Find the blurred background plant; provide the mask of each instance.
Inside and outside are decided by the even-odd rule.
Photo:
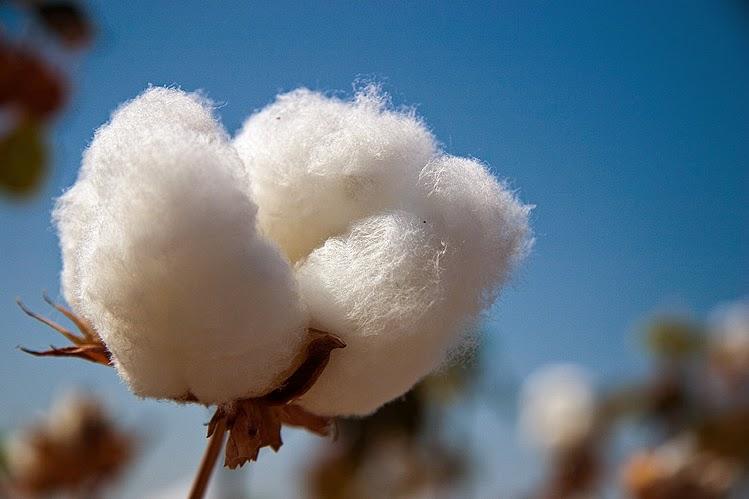
[[[537,373],[526,382],[521,407],[521,421],[528,436],[542,443],[549,454],[547,477],[534,496],[546,498],[577,497],[587,494],[597,496],[606,490],[619,489],[624,496],[640,499],[654,499],[746,497],[749,492],[746,481],[749,463],[749,351],[749,301],[720,306],[704,325],[677,316],[657,317],[646,328],[645,343],[652,356],[652,374],[644,381],[627,384],[595,394],[590,384],[582,376],[572,377],[545,367],[546,378],[540,380]],[[639,448],[630,449],[621,462],[612,462],[617,432],[632,422],[638,434],[645,437]],[[567,379],[566,386],[559,386],[562,379]]]
[[[604,390],[596,390],[591,373],[573,364],[547,365],[532,373],[519,388],[519,423],[522,436],[546,456],[546,474],[529,496],[543,499],[612,496],[642,499],[713,499],[748,496],[749,455],[749,302],[739,302],[717,308],[709,320],[701,324],[677,315],[655,317],[644,329],[643,342],[652,359],[651,373],[644,381],[630,380]],[[455,366],[419,384],[411,393],[367,418],[340,421],[338,441],[322,450],[309,469],[310,497],[321,499],[345,499],[359,497],[471,497],[471,482],[475,480],[479,456],[473,454],[469,435],[454,435],[456,424],[446,423],[457,406],[468,405],[481,385],[481,354],[477,349],[468,368]],[[637,442],[622,452],[617,436],[627,430],[638,434]],[[496,398],[502,394],[483,392],[481,398]]]
[[[17,430],[5,438],[2,443],[3,464],[0,491],[9,497],[43,497],[67,494],[73,497],[97,497],[123,473],[134,456],[137,445],[137,437],[133,432],[121,428],[99,400],[80,392],[71,392],[60,397],[43,418]]]
[[[385,406],[370,417],[340,420],[337,425],[336,443],[322,447],[317,457],[311,460],[308,475],[310,497],[322,499],[341,499],[359,497],[389,497],[394,498],[458,496],[470,488],[475,457],[466,443],[469,437],[449,423],[449,413],[456,404],[465,404],[475,396],[480,368],[478,352],[474,352],[465,364],[456,364],[424,380],[402,398]]]
[[[71,91],[66,72],[71,64],[71,55],[79,52],[87,47],[93,35],[93,27],[86,13],[76,2],[48,0],[2,0],[0,4],[3,22],[0,26],[0,190],[13,196],[28,196],[36,191],[45,177],[50,159],[45,136],[49,125],[63,109]]]

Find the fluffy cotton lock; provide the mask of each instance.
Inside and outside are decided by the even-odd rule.
[[[346,350],[333,355],[325,372],[299,403],[312,412],[329,415],[365,415],[404,393],[440,364],[493,299],[529,246],[528,209],[478,161],[450,156],[441,151],[425,124],[410,110],[396,110],[372,86],[348,101],[303,89],[279,96],[277,101],[249,118],[233,142],[249,171],[251,191],[259,206],[258,219],[262,231],[277,242],[295,263],[302,296],[310,312],[312,325],[340,336],[347,344]]]
[[[258,220],[260,229],[278,244],[292,261],[297,261],[332,237],[344,233],[354,221],[391,209],[413,206],[420,171],[437,151],[435,139],[419,118],[411,111],[390,110],[387,98],[379,93],[375,87],[368,87],[349,102],[305,89],[300,89],[279,96],[275,102],[249,118],[233,142],[248,168],[252,193],[259,207]]]
[[[544,367],[531,374],[524,383],[521,391],[519,420],[521,429],[530,442],[547,451],[561,452],[582,442],[590,435],[594,428],[596,413],[595,395],[592,382],[587,372],[578,366],[571,364],[554,364]]]
[[[491,303],[509,271],[528,246],[527,210],[476,161],[445,156],[435,158],[423,168],[419,188],[426,208],[420,215],[404,212],[378,216],[355,223],[348,234],[329,240],[320,248],[313,251],[298,267],[297,276],[314,325],[341,336],[348,346],[345,354],[335,356],[317,383],[300,402],[313,413],[363,415],[372,412],[385,402],[403,394],[420,379],[439,366],[486,306]]]
[[[345,355],[334,355],[318,381],[300,401],[301,405],[313,412],[324,414],[366,414],[410,389],[414,382],[433,369],[444,345],[443,328],[438,322],[443,298],[440,259],[444,253],[444,247],[430,225],[414,215],[404,212],[392,212],[358,221],[346,235],[328,240],[322,247],[312,253],[297,272],[301,291],[312,314],[312,324],[319,328],[340,335],[347,344]]]
[[[301,350],[307,321],[290,265],[274,244],[258,234],[256,227],[257,207],[241,186],[248,182],[244,167],[205,99],[173,89],[154,88],[117,110],[108,124],[99,129],[85,154],[78,182],[59,199],[55,214],[63,255],[63,292],[75,311],[90,321],[113,355],[117,370],[137,395],[178,400],[190,395],[207,404],[259,395],[275,387]]]

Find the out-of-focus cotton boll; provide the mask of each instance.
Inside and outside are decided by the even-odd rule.
[[[70,446],[77,445],[82,436],[97,430],[100,423],[109,421],[103,407],[96,399],[76,391],[66,393],[54,402],[46,419],[46,429],[49,435],[57,444]]]
[[[656,448],[634,453],[624,465],[620,474],[622,483],[629,497],[640,499],[656,497],[732,497],[731,491],[741,477],[740,466],[723,456],[700,448],[696,437],[691,434],[684,434],[667,441]]]
[[[97,399],[73,391],[57,400],[49,413],[33,423],[17,430],[10,437],[4,450],[8,466],[9,484],[14,497],[43,497],[80,496],[84,489],[89,490],[95,483],[98,488],[115,478],[130,461],[134,450],[135,435],[120,429]]]
[[[519,419],[521,429],[530,442],[548,451],[554,452],[566,450],[583,442],[590,435],[594,428],[596,415],[595,395],[591,380],[585,371],[575,365],[562,364],[547,366],[532,374],[524,383],[521,394]]]
[[[348,102],[305,89],[301,89],[279,96],[275,102],[249,118],[233,142],[248,168],[253,196],[259,207],[258,219],[261,230],[277,243],[292,261],[296,261],[324,243],[327,238],[345,233],[354,221],[388,210],[409,207],[418,202],[418,178],[420,171],[436,152],[435,139],[413,112],[393,110],[375,87],[370,87]]]
[[[719,306],[711,315],[710,326],[712,348],[720,357],[721,367],[730,369],[736,373],[749,373],[749,299]]]
[[[442,358],[445,349],[454,332],[442,326],[439,322],[446,317],[440,311],[444,293],[441,283],[442,268],[440,262],[444,247],[430,225],[414,215],[403,212],[392,212],[362,220],[355,224],[349,233],[339,238],[330,239],[320,248],[314,251],[299,268],[297,274],[302,294],[311,312],[313,326],[339,335],[348,345],[340,354],[333,355],[326,369],[311,390],[299,402],[310,411],[328,415],[361,415],[371,413],[384,403],[404,393],[420,378],[433,369]]]
[[[724,305],[717,308],[711,315],[711,330],[713,334],[712,338],[715,344],[727,350],[739,352],[749,355],[749,300]]]
[[[10,435],[4,443],[3,454],[9,475],[14,479],[29,476],[35,473],[43,464],[44,459],[38,450],[33,433],[29,428],[17,431]]]
[[[202,403],[217,403],[261,394],[274,387],[299,352],[307,322],[290,267],[275,245],[258,235],[255,226],[256,207],[245,191],[246,176],[242,163],[203,99],[174,89],[152,89],[119,109],[96,135],[86,155],[78,183],[61,198],[55,213],[63,248],[65,293],[75,310],[91,322],[114,356],[115,366],[136,394],[149,397],[178,399],[192,394]]]

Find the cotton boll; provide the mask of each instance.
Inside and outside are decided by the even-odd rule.
[[[56,444],[71,447],[77,445],[82,437],[95,430],[108,419],[101,404],[96,400],[79,392],[72,391],[65,394],[54,402],[46,419],[46,430],[49,436]]]
[[[656,497],[733,497],[742,479],[741,466],[735,461],[705,449],[694,434],[686,433],[670,439],[656,448],[638,452],[632,455],[625,464],[620,475],[621,481],[629,497],[641,498]]]
[[[313,325],[340,336],[347,345],[345,351],[332,355],[328,366],[312,389],[299,402],[311,412],[328,415],[364,415],[372,412],[384,403],[402,394],[439,362],[445,348],[445,331],[438,327],[439,308],[442,292],[440,285],[442,245],[427,223],[411,214],[403,212],[392,212],[363,220],[355,224],[349,233],[339,238],[332,238],[311,254],[299,268],[297,274],[301,291],[313,317]]]
[[[736,375],[749,373],[749,300],[744,300],[723,305],[716,308],[711,315],[710,322],[710,344],[712,349],[717,355],[719,367]]]
[[[154,89],[116,111],[110,123],[98,131],[86,155],[78,184],[64,195],[55,213],[61,237],[66,268],[71,268],[67,292],[78,292],[72,302],[83,316],[89,319],[114,356],[115,366],[136,394],[147,397],[179,399],[192,394],[202,403],[217,403],[261,394],[276,386],[300,350],[307,321],[289,265],[274,245],[259,235],[254,227],[257,208],[241,187],[246,180],[243,165],[202,99],[176,90]]]
[[[24,497],[79,496],[82,490],[95,483],[100,486],[116,477],[129,462],[133,454],[135,436],[119,429],[100,404],[96,400],[78,393],[70,393],[56,401],[51,411],[42,418],[12,434],[4,450],[10,480],[8,484],[16,495]]]
[[[547,366],[534,373],[524,382],[521,393],[519,417],[521,428],[530,441],[544,449],[553,452],[562,451],[583,442],[593,430],[596,413],[595,397],[591,380],[586,372],[577,366],[565,364]]]
[[[33,433],[26,429],[12,433],[4,443],[3,453],[9,474],[13,479],[18,480],[33,475],[42,465],[44,461],[44,456],[40,453],[35,441]]]
[[[278,243],[290,260],[295,261],[306,255],[330,237],[345,233],[352,222],[387,210],[408,207],[418,201],[418,173],[436,152],[435,140],[423,123],[411,113],[389,109],[387,101],[373,86],[347,101],[329,97],[302,88],[279,96],[275,102],[249,118],[233,142],[249,171],[253,196],[259,207],[258,220],[261,231]]]

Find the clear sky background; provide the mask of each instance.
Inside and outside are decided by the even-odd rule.
[[[607,383],[638,375],[646,365],[634,330],[643,319],[656,310],[687,311],[703,318],[715,304],[745,296],[749,288],[749,8],[744,2],[725,0],[662,2],[295,2],[212,2],[184,1],[92,2],[91,10],[101,29],[95,47],[78,63],[74,101],[53,130],[54,166],[41,194],[27,203],[0,198],[0,429],[10,429],[45,407],[56,390],[80,384],[101,393],[124,420],[154,439],[142,449],[148,458],[129,475],[125,495],[131,498],[194,473],[203,445],[204,410],[136,400],[110,370],[76,361],[31,359],[14,349],[19,344],[41,348],[57,338],[22,315],[13,302],[18,295],[40,310],[42,289],[58,294],[60,262],[56,237],[48,217],[54,198],[75,181],[82,151],[115,107],[152,84],[204,90],[209,97],[224,104],[219,111],[227,130],[234,133],[250,112],[269,103],[277,93],[301,86],[350,95],[355,81],[380,81],[397,104],[415,105],[449,153],[480,157],[532,204],[536,246],[528,261],[486,320],[491,380],[520,379],[543,363],[563,360],[583,363]],[[516,443],[512,423],[480,411],[474,421],[492,429],[481,437],[495,453],[487,460],[494,468],[480,492],[492,489],[505,497],[523,488],[539,464]],[[289,467],[302,466],[311,438],[290,433],[290,445],[277,456],[265,455],[253,469],[257,490],[288,490]]]

